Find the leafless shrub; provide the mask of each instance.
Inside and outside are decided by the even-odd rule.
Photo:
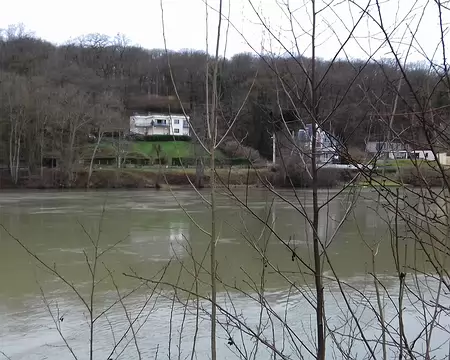
[[[450,180],[450,171],[446,169],[443,173],[436,165],[424,163],[417,166],[409,165],[411,166],[403,166],[398,168],[397,179],[400,182],[417,187],[417,188],[426,187],[442,187],[444,183],[444,177]]]
[[[349,108],[360,115],[359,108],[363,102],[372,112],[369,119],[362,115],[360,133],[365,136],[373,118],[378,122],[376,126],[390,148],[395,139],[398,144],[404,143],[403,132],[413,136],[420,131],[421,142],[435,152],[436,144],[450,144],[441,126],[436,126],[438,116],[431,90],[439,88],[447,98],[449,86],[443,12],[449,10],[443,1],[435,1],[440,25],[439,45],[444,64],[425,55],[431,75],[421,86],[414,85],[411,79],[416,73],[407,69],[408,54],[413,47],[421,51],[409,22],[416,7],[415,2],[400,23],[408,23],[404,34],[411,34],[409,45],[400,35],[400,44],[407,43],[406,54],[402,57],[396,49],[397,38],[384,23],[381,8],[391,1],[362,4],[355,1],[346,2],[354,11],[351,26],[336,16],[347,31],[346,38],[337,37],[338,50],[329,62],[321,61],[318,56],[320,22],[329,27],[328,19],[320,16],[325,10],[335,14],[335,4],[325,3],[323,8],[314,0],[305,2],[311,23],[309,30],[300,30],[310,38],[308,59],[298,43],[296,11],[287,3],[277,4],[284,9],[287,31],[292,37],[293,44],[285,44],[282,36],[277,35],[256,7],[250,4],[260,23],[286,55],[275,67],[275,57],[259,54],[272,76],[267,78],[276,94],[274,107],[281,109],[277,125],[285,130],[289,153],[280,152],[277,165],[270,169],[270,175],[282,185],[290,187],[291,198],[268,182],[262,182],[273,199],[264,211],[254,210],[248,200],[248,192],[240,197],[216,170],[217,150],[222,143],[231,152],[252,157],[251,149],[244,148],[238,143],[226,144],[218,129],[220,55],[221,24],[224,19],[221,0],[218,11],[218,27],[214,58],[206,57],[206,137],[196,139],[210,156],[208,197],[196,192],[210,210],[211,220],[206,229],[200,226],[184,207],[179,203],[186,215],[209,240],[207,253],[189,258],[195,265],[193,271],[180,261],[179,267],[193,277],[193,284],[180,284],[179,277],[173,282],[128,273],[151,291],[171,289],[165,296],[171,299],[170,334],[174,333],[173,315],[177,304],[183,305],[183,322],[188,303],[180,294],[192,299],[197,321],[201,312],[209,322],[210,358],[217,359],[218,327],[223,327],[228,336],[227,343],[239,358],[256,359],[265,349],[271,358],[308,357],[323,360],[329,356],[348,359],[367,358],[431,359],[439,350],[442,358],[449,356],[440,343],[436,343],[436,332],[442,331],[448,339],[449,329],[439,320],[449,313],[447,296],[450,286],[448,267],[450,228],[448,201],[450,188],[445,165],[438,162],[433,166],[398,169],[400,181],[391,188],[385,184],[396,176],[392,173],[376,173],[365,167],[358,168],[373,197],[367,200],[361,188],[343,185],[334,192],[321,192],[319,187],[331,187],[352,176],[324,167],[317,156],[319,128],[332,127],[334,117],[346,115]],[[357,225],[351,223],[370,255],[371,262],[364,276],[366,281],[354,285],[338,274],[332,246],[342,226],[356,214],[355,203],[360,200],[377,215],[377,221],[386,225],[386,234],[375,234],[381,238],[369,243]],[[215,250],[221,239],[218,191],[224,191],[238,209],[243,228],[239,234],[261,264],[256,278],[240,267],[245,286],[227,282],[221,277]],[[361,22],[367,19],[375,24],[378,36],[394,58],[389,61],[374,60],[374,53],[366,51],[367,58],[356,66],[349,61],[339,60],[348,41],[359,41],[355,32]],[[271,209],[278,202],[292,210],[296,221],[305,223],[305,231],[301,235],[306,245],[299,250],[295,241],[276,230],[276,217]],[[285,309],[272,307],[265,283],[269,272],[289,287]],[[306,118],[311,128],[308,143],[300,146],[290,134],[292,123],[302,126]],[[257,305],[258,313],[254,318],[243,314],[234,301],[232,291]],[[323,96],[329,79],[345,70],[350,74],[346,81],[340,80],[339,90],[332,96]],[[386,248],[394,269],[390,277],[382,277],[379,250],[382,245]],[[289,313],[294,293],[310,321],[301,323]],[[285,250],[283,266],[292,264],[288,269],[273,263],[270,251]],[[374,90],[365,72],[373,68],[375,82],[382,78],[386,86]],[[181,108],[182,104],[166,48],[168,72]],[[340,195],[339,220],[330,212],[330,203]],[[419,329],[409,329],[406,314],[414,313]],[[361,154],[353,150],[349,152],[349,163],[359,163]],[[237,115],[227,121],[229,134],[233,136],[233,124],[241,119]],[[255,221],[261,234],[254,235],[248,228],[249,221]],[[295,187],[310,187],[311,191],[302,197]],[[335,314],[326,313],[328,303],[336,305]],[[388,150],[381,159],[387,164],[389,156]],[[417,187],[400,187],[401,183],[411,183]],[[287,107],[292,117],[289,121],[285,115]],[[199,290],[200,283],[207,291],[206,295]],[[274,250],[268,250],[271,243],[279,246]],[[209,254],[209,264],[204,265],[205,256]],[[425,259],[423,267],[417,259],[421,257]],[[128,318],[132,333],[134,323]],[[180,325],[180,334],[186,330]],[[199,272],[207,276],[200,279]],[[169,337],[169,350],[173,339]]]
[[[264,162],[261,157],[258,151],[254,149],[244,145],[236,140],[228,140],[221,143],[220,148],[228,157],[233,158],[237,158],[248,159],[251,163],[258,164],[258,165]]]
[[[358,163],[363,164],[368,160],[368,156],[364,151],[357,147],[351,147],[348,149],[348,153],[349,159],[353,161]]]
[[[283,157],[283,165],[273,166],[269,169],[273,173],[270,178],[274,186],[285,187],[307,188],[311,188],[313,184],[311,177],[311,164],[306,163],[297,155]],[[317,186],[321,188],[332,188],[341,184],[345,181],[349,181],[351,177],[349,173],[343,170],[339,169],[322,168],[317,171]]]

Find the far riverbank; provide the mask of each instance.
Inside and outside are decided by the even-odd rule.
[[[17,184],[13,183],[8,171],[0,171],[0,189],[98,189],[138,189],[171,187],[184,189],[201,188],[208,188],[210,183],[210,170],[206,167],[202,174],[198,174],[195,168],[171,167],[132,167],[122,168],[106,167],[94,169],[90,177],[87,169],[81,169],[73,174],[71,181],[69,182],[63,172],[58,169],[45,169],[37,175],[30,175],[28,171],[22,171]],[[307,172],[298,169],[288,176],[283,170],[266,167],[255,168],[250,167],[225,167],[216,169],[218,187],[237,187],[241,186],[286,188],[287,187],[308,188],[312,185],[311,180]],[[377,186],[410,186],[417,187],[425,185],[436,187],[442,185],[443,178],[441,174],[434,169],[424,168],[418,173],[417,169],[402,168],[399,172],[383,175],[375,173],[368,179],[362,173],[353,185],[366,187]],[[354,180],[357,172],[338,169],[323,169],[318,171],[318,188],[333,188],[341,186]]]

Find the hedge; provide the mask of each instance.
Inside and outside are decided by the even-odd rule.
[[[167,165],[168,163],[168,162],[167,158],[163,157],[159,158],[157,158],[153,159],[153,165]]]
[[[238,165],[236,166],[243,165],[250,165],[251,163],[249,159],[247,158],[231,158],[230,161],[231,165]]]
[[[397,181],[414,186],[421,187],[440,187],[445,185],[444,180],[444,176],[448,179],[450,179],[450,172],[448,169],[444,169],[444,174],[440,170],[437,166],[431,166],[427,164],[426,166],[420,166],[417,168],[413,166],[406,167],[400,168],[397,174]]]
[[[217,158],[216,161],[216,166],[220,167],[227,166],[234,166],[249,165],[252,163],[246,158]],[[172,166],[195,166],[197,163],[197,158],[183,157],[182,158],[176,157],[172,157]],[[203,161],[205,165],[209,166],[210,159],[207,157],[203,157]]]
[[[192,140],[190,136],[186,135],[147,135],[131,134],[127,136],[131,140],[139,141],[154,142],[160,142],[179,141],[189,142]]]
[[[172,166],[196,166],[197,164],[197,158],[185,157],[173,157],[172,160]],[[206,160],[204,159],[203,159],[204,161]]]

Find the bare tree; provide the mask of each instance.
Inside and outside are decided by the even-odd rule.
[[[368,358],[431,359],[439,349],[441,358],[449,356],[437,342],[436,332],[449,333],[440,318],[449,314],[447,292],[450,288],[448,268],[449,200],[450,190],[446,156],[438,156],[441,147],[448,147],[448,113],[442,110],[450,103],[444,14],[448,11],[446,2],[435,0],[433,11],[440,24],[438,44],[441,54],[438,59],[423,51],[416,38],[416,29],[424,26],[421,15],[429,5],[425,2],[412,4],[388,26],[383,7],[392,2],[368,1],[363,3],[354,1],[332,3],[310,0],[301,5],[310,22],[301,18],[289,2],[276,3],[282,14],[284,28],[273,28],[253,2],[248,4],[265,32],[282,51],[283,56],[257,51],[259,64],[266,74],[260,83],[261,70],[249,86],[240,106],[233,96],[232,78],[225,82],[222,77],[227,61],[219,56],[223,35],[222,22],[239,31],[224,13],[222,0],[216,10],[206,1],[206,23],[214,10],[218,17],[213,56],[205,56],[204,104],[207,136],[194,135],[209,157],[209,197],[192,187],[197,196],[207,204],[211,217],[207,230],[203,228],[178,200],[180,207],[208,241],[207,253],[199,255],[189,250],[193,270],[179,258],[176,265],[192,279],[192,284],[182,284],[179,275],[174,282],[160,278],[150,278],[132,272],[126,276],[139,280],[151,293],[171,288],[169,356],[172,352],[175,303],[183,304],[183,320],[191,303],[197,321],[191,358],[195,355],[200,313],[210,321],[210,358],[221,357],[217,350],[220,328],[226,334],[228,346],[238,358],[255,359],[266,351],[270,358]],[[227,141],[233,141],[244,149],[246,133],[277,130],[277,163],[272,172],[282,175],[283,184],[290,190],[280,191],[273,177],[254,169],[260,185],[270,196],[263,211],[254,210],[248,200],[248,188],[242,197],[218,172],[218,148]],[[433,160],[390,161],[385,154],[385,167],[392,163],[393,171],[379,170],[354,158],[349,150],[344,154],[356,173],[333,183],[339,185],[336,190],[321,189],[330,177],[338,177],[341,173],[321,159],[323,129],[329,132],[336,153],[345,152],[337,139],[359,147],[375,133],[390,143],[397,142],[405,146],[417,139],[433,156]],[[339,256],[331,251],[343,227],[358,216],[358,201],[372,211],[388,231],[374,241],[357,228],[358,235],[371,260],[363,282],[356,285],[339,274]],[[221,239],[220,195],[228,198],[240,215],[242,228],[238,234],[261,264],[257,277],[247,272],[243,263],[239,271],[245,285],[226,281],[219,271],[217,244]],[[195,94],[186,86],[189,75],[178,85],[177,71],[183,68],[173,65],[174,54],[166,49],[150,54],[158,74],[140,73],[138,87],[174,93],[185,116],[182,93]],[[85,93],[74,91],[70,100],[65,96],[67,109],[59,111],[64,120],[60,127],[62,143],[67,141],[68,164],[76,163],[77,139],[93,118],[84,106]],[[278,228],[274,208],[280,204],[293,212],[295,224],[305,224],[301,236],[306,245],[301,247]],[[275,308],[271,302],[266,282],[268,275],[276,277],[288,288],[286,309]],[[367,20],[376,28],[379,47],[365,46],[357,32]],[[266,125],[249,126],[249,115],[242,111],[249,99],[265,113]],[[409,67],[406,54],[413,48],[423,55],[433,76]],[[319,58],[319,51],[326,36],[323,27],[328,27],[337,49],[327,62]],[[255,319],[243,314],[234,301],[234,293],[257,305],[258,313]],[[314,320],[302,321],[289,311],[293,296]],[[351,61],[347,49],[350,42],[362,48],[367,58],[358,62]],[[89,56],[92,68],[103,70],[104,78],[114,77],[109,60],[97,63]],[[381,256],[390,258],[394,269],[390,276],[382,277]],[[292,133],[307,127],[311,130],[306,147]],[[271,243],[284,250],[282,263],[273,262]],[[416,329],[408,329],[407,312],[415,312],[420,326]],[[130,331],[136,341],[134,322],[122,303]],[[109,40],[99,36],[93,43],[104,49],[109,47]],[[124,161],[120,136],[117,148],[119,168]],[[253,221],[261,231],[255,236],[249,228]],[[336,305],[335,314],[327,314],[325,310],[331,303]],[[379,60],[386,48],[390,53],[391,60]],[[264,109],[258,99],[271,99],[271,104]],[[331,17],[344,31],[338,33],[331,24]],[[310,187],[310,191],[300,192],[295,185]],[[339,15],[348,9],[351,17],[344,19]],[[367,154],[368,163],[381,154]],[[241,74],[236,82],[246,82],[249,78]],[[95,269],[96,263],[88,260],[89,270]],[[209,290],[207,295],[199,290],[200,284]],[[135,346],[139,358],[141,354],[137,340]],[[184,320],[178,333],[185,333]],[[403,48],[401,52],[396,43],[399,38]],[[209,254],[209,267],[203,264]],[[445,105],[434,105],[444,99]],[[193,301],[182,299],[181,293]],[[412,27],[411,18],[418,19]],[[14,164],[18,161],[12,150]]]
[[[94,161],[96,156],[105,131],[109,131],[113,133],[118,131],[119,133],[123,130],[122,121],[122,105],[114,94],[105,91],[100,97],[95,100],[94,115],[95,118],[93,126],[96,139],[94,147],[92,151],[88,173],[87,185],[89,188],[91,177],[92,177]],[[120,167],[121,159],[118,162],[118,167]]]
[[[24,134],[28,120],[28,116],[27,112],[30,106],[30,95],[28,91],[28,85],[25,78],[12,74],[3,74],[2,85],[2,93],[3,115],[7,120],[7,127],[9,135],[8,144],[9,142],[9,166],[11,177],[14,183],[17,184],[19,180],[19,171],[22,164],[21,161],[23,157],[23,146]]]

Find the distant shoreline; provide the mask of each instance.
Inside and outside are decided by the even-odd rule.
[[[5,173],[0,176],[0,189],[33,189],[37,190],[42,189],[158,189],[166,187],[189,189],[193,189],[193,184],[199,185],[198,188],[209,188],[209,169],[205,169],[202,176],[197,180],[196,168],[124,168],[120,169],[114,168],[95,169],[88,183],[89,174],[87,170],[82,170],[74,174],[73,182],[68,187],[61,171],[53,169],[46,169],[42,175],[22,176],[17,184],[12,183],[9,174]],[[246,168],[232,168],[230,169],[217,169],[218,179],[218,185],[225,185],[233,187],[240,186],[256,186],[261,183],[260,178],[265,178],[270,172],[265,168],[260,169]]]
[[[111,168],[95,169],[88,183],[88,171],[84,169],[74,174],[74,180],[70,186],[66,186],[67,182],[61,171],[54,169],[46,169],[42,175],[22,176],[18,184],[13,184],[7,173],[0,177],[0,189],[32,190],[59,189],[163,189],[177,189],[192,190],[204,188],[209,188],[210,179],[209,168],[204,169],[202,178],[198,179],[195,168],[167,167],[143,167],[141,168]],[[280,174],[266,167],[259,168],[245,167],[216,168],[217,184],[219,188],[259,187],[264,188],[268,186],[279,188],[291,187],[289,181],[282,178]],[[337,180],[330,184],[319,185],[320,188],[333,188],[346,182]],[[303,187],[308,188],[308,186],[298,186]]]
[[[164,189],[191,190],[209,188],[210,179],[209,168],[204,169],[202,177],[197,176],[195,168],[167,167],[143,167],[141,168],[112,168],[94,169],[90,178],[88,170],[84,169],[74,173],[72,182],[69,187],[67,181],[62,172],[56,169],[46,169],[42,174],[30,176],[24,173],[16,185],[12,182],[8,172],[0,172],[0,190],[53,190],[114,189]],[[290,179],[284,177],[279,173],[267,167],[259,168],[241,167],[216,168],[217,180],[217,186],[221,188],[230,188],[249,187],[264,188],[270,186],[278,189],[293,188]],[[423,185],[416,176],[408,176],[407,172],[400,177],[394,176],[391,180],[376,176],[370,181],[361,178],[350,186],[363,188],[372,187],[419,187]],[[319,178],[318,188],[338,188],[349,183],[353,177],[347,172],[337,169],[323,173]],[[294,184],[294,188],[311,188],[311,182],[301,175],[301,183]],[[443,180],[429,174],[425,177],[431,186],[438,186]]]

